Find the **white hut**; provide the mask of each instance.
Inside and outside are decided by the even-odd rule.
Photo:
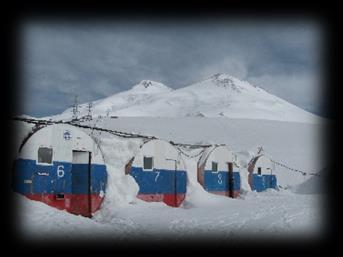
[[[259,192],[263,191],[269,188],[273,188],[276,189],[277,187],[277,180],[275,174],[273,174],[273,170],[275,169],[275,165],[274,165],[269,157],[264,154],[259,154],[251,160],[248,166],[248,170],[249,174],[248,179],[249,184],[252,190]]]
[[[197,169],[197,175],[198,181],[203,187],[207,191],[211,193],[228,196],[234,198],[238,196],[240,192],[240,176],[237,164],[237,160],[235,154],[226,147],[228,146],[213,146],[204,151],[198,162]]]
[[[20,147],[18,156],[14,164],[14,175],[13,184],[14,190],[32,199],[44,202],[47,204],[60,209],[65,209],[69,212],[89,217],[100,208],[104,195],[107,179],[107,174],[101,150],[94,140],[87,134],[78,128],[67,124],[55,124],[39,128],[37,125],[35,130],[27,136]]]
[[[155,139],[157,140],[151,140],[143,144],[136,156],[132,158],[126,166],[126,173],[132,175],[139,186],[139,191],[137,197],[146,201],[165,202],[168,206],[178,207],[185,198],[186,192],[187,181],[186,166],[184,161],[181,157],[180,152],[172,145],[166,141]]]

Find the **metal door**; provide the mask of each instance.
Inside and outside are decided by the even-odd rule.
[[[71,199],[70,212],[88,217],[92,217],[91,204],[91,191],[90,193],[91,185],[91,178],[90,174],[91,168],[91,153],[89,152],[77,151],[73,151],[73,160],[71,174],[72,179],[71,180],[72,183],[71,188]]]
[[[228,164],[228,183],[229,197],[233,198],[234,196],[234,185],[233,168],[233,164],[234,163],[230,162]]]

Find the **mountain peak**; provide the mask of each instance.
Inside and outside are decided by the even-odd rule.
[[[228,74],[224,73],[216,73],[209,78],[210,80],[213,84],[214,85],[218,87],[227,89],[231,89],[235,91],[240,93],[243,88],[244,91],[245,84],[244,82]]]
[[[214,79],[218,79],[216,80],[220,79],[218,80],[226,79],[230,79],[234,78],[230,75],[226,73],[216,73],[214,74],[209,78]]]
[[[165,85],[161,83],[150,80],[142,80],[137,84],[132,87],[132,90],[137,91],[151,92],[155,92],[160,91],[161,93],[164,92],[168,92],[172,91],[172,89]]]
[[[211,76],[212,82],[213,80],[216,84],[220,83],[221,84],[233,84],[233,77],[227,74],[223,73],[217,73]]]
[[[154,81],[146,80],[142,80],[139,84],[145,87],[146,88],[147,88],[151,86],[152,86],[153,82]]]

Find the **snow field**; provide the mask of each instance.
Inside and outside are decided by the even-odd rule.
[[[285,161],[290,166],[300,169],[317,171],[324,168],[326,164],[321,155],[320,140],[325,125],[285,122],[220,118],[157,118],[138,117],[134,118],[102,119],[97,121],[97,126],[123,131],[154,135],[162,139],[185,143],[225,143],[237,154],[241,177],[242,193],[240,198],[233,199],[207,193],[197,181],[197,158],[188,158],[183,156],[187,167],[188,183],[186,199],[180,208],[172,208],[162,203],[147,203],[136,198],[138,187],[133,178],[124,172],[125,165],[137,152],[143,141],[139,139],[124,139],[102,132],[93,131],[92,135],[98,143],[103,153],[108,173],[108,180],[105,198],[101,209],[90,219],[54,209],[40,202],[29,201],[24,196],[15,195],[21,208],[20,217],[23,234],[29,237],[46,238],[52,237],[97,239],[102,237],[116,241],[136,237],[154,240],[161,240],[172,237],[176,240],[190,239],[198,236],[211,237],[219,237],[225,240],[231,240],[235,237],[274,236],[276,239],[292,235],[307,237],[319,236],[322,225],[322,209],[323,195],[318,194],[319,190],[312,187],[319,178],[301,175],[276,167],[276,173],[279,184],[293,190],[270,190],[261,193],[251,192],[247,180],[246,166],[259,146],[263,146],[264,150],[277,161]],[[196,155],[201,149],[188,150],[181,149],[190,155]],[[306,180],[310,184],[302,188]],[[26,133],[30,130],[24,125]],[[303,189],[300,195],[299,187]]]

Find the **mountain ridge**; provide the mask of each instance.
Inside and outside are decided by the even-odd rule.
[[[271,94],[259,86],[256,86],[225,73],[217,73],[205,79],[182,88],[173,89],[161,83],[150,80],[142,80],[130,89],[93,102],[93,116],[105,115],[118,116],[126,116],[130,117],[141,116],[172,117],[187,117],[191,116],[202,117],[222,117],[275,120],[301,122],[312,122],[321,118],[292,104],[281,98]],[[56,116],[65,119],[71,118],[72,114],[71,107],[61,114]],[[80,105],[80,116],[86,115],[88,102]]]

